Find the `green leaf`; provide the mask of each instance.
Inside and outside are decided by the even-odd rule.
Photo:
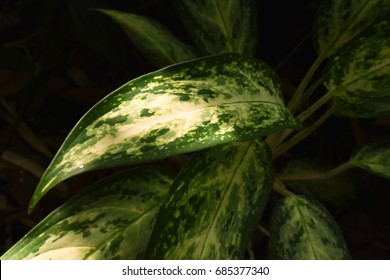
[[[118,23],[135,46],[147,57],[150,62],[159,67],[165,66],[176,63],[190,60],[196,58],[190,47],[180,41],[165,27],[156,21],[144,16],[112,10],[99,10],[109,16]]]
[[[79,122],[70,133],[50,165],[45,172],[33,196],[29,210],[31,210],[41,197],[56,184],[74,175],[91,170],[150,161],[177,154],[199,150],[219,144],[234,141],[243,141],[267,135],[286,127],[300,127],[283,104],[280,84],[274,72],[262,62],[236,54],[226,54],[175,65],[146,75],[129,82],[106,97],[93,107]]]
[[[328,208],[335,211],[338,211],[356,202],[357,198],[357,182],[356,177],[352,171],[347,171],[330,178],[318,180],[288,180],[284,183],[295,193],[302,194],[317,200],[323,204]],[[289,162],[281,175],[292,175],[307,174],[319,172],[324,172],[332,169],[333,165],[326,164],[310,159],[302,159]]]
[[[340,48],[350,41],[350,40],[363,31],[376,20],[389,14],[390,8],[390,0],[352,0],[323,0],[321,3],[317,11],[316,17],[313,28],[313,36],[314,44],[320,56],[324,57],[328,57],[332,55]]]
[[[270,232],[270,251],[272,259],[302,260],[317,259],[349,259],[350,255],[341,232],[335,220],[321,204],[313,200],[300,196],[291,196],[283,199],[274,209],[271,217]]]
[[[237,259],[242,258],[246,246],[268,200],[273,181],[273,175],[271,158],[266,143],[258,141],[231,143],[214,147],[209,150],[200,152],[194,157],[190,161],[175,180],[169,193],[157,216],[155,225],[147,248],[145,252],[145,258],[158,259]]]
[[[176,0],[175,3],[179,14],[185,26],[192,37],[193,40],[204,54],[217,54],[230,52],[234,52],[251,55],[254,53],[257,43],[257,1],[253,0],[208,0],[204,1],[190,0]]]
[[[390,178],[390,139],[380,140],[366,144],[359,148],[353,155],[350,160],[352,164],[365,170],[378,175],[388,178]]]
[[[155,169],[144,168],[121,172],[104,179],[84,190],[49,215],[1,257],[2,260],[9,259],[136,259],[141,257],[146,246],[159,208],[172,182],[166,175]]]
[[[342,116],[365,118],[370,118],[390,115],[390,21],[381,21],[361,35],[353,40],[340,50],[330,61],[327,69],[324,74],[326,78],[325,84],[328,89],[333,92],[333,104],[332,108],[335,113]]]

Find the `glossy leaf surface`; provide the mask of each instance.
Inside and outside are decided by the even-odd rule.
[[[271,216],[270,233],[270,251],[272,259],[300,260],[321,259],[329,259],[333,260],[342,259],[350,259],[349,253],[340,229],[333,218],[325,208],[319,203],[301,196],[291,196],[283,199],[275,208]]]
[[[352,0],[325,0],[320,2],[313,28],[313,32],[314,44],[319,54],[324,57],[328,57],[334,54],[338,49],[342,47],[357,35],[363,31],[368,27],[376,20],[385,16],[390,12],[390,0]]]
[[[44,194],[56,184],[74,175],[91,170],[150,161],[173,155],[202,149],[223,143],[246,140],[270,134],[283,128],[290,127],[296,128],[300,126],[283,104],[280,84],[274,72],[262,62],[236,54],[226,54],[175,65],[140,77],[129,82],[106,97],[93,107],[72,130],[43,176],[30,203],[30,211]]]
[[[172,182],[166,175],[154,169],[135,169],[113,175],[91,186],[80,193],[50,214],[0,258],[4,259],[136,259],[142,256],[150,235],[158,209]]]
[[[202,52],[206,54],[217,54],[231,52],[252,55],[255,49],[257,42],[256,30],[257,20],[257,8],[256,1],[252,0],[208,0],[204,1],[190,0],[176,0],[175,3],[179,14],[188,31],[192,36],[192,38]]]
[[[370,118],[390,115],[390,21],[381,21],[361,35],[353,40],[340,50],[330,61],[327,70],[324,74],[326,78],[325,85],[334,95],[332,108],[335,113],[343,116],[363,118]]]
[[[99,10],[109,16],[118,23],[131,41],[148,59],[151,63],[159,67],[170,65],[175,63],[187,61],[196,58],[190,47],[180,41],[164,26],[153,19],[138,15],[114,10]]]
[[[354,154],[351,159],[352,164],[372,173],[388,178],[390,178],[390,142],[387,138],[387,140],[376,141],[365,145],[359,148]]]
[[[184,168],[174,182],[172,188],[159,212],[146,252],[145,258],[160,259],[241,259],[253,231],[268,200],[273,181],[272,163],[268,147],[265,143],[257,141],[248,141],[250,142],[230,143],[214,147],[209,150],[199,152]]]

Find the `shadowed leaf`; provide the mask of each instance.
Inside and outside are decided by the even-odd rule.
[[[337,52],[337,53],[330,61],[327,69],[324,74],[326,78],[325,84],[328,89],[333,92],[333,104],[332,108],[335,114],[351,117],[366,118],[371,118],[390,115],[390,21],[381,21],[361,35],[357,37]]]
[[[387,138],[387,140],[381,140],[370,143],[363,146],[358,149],[354,154],[351,159],[351,163],[365,170],[378,175],[388,178],[390,178],[390,142]]]
[[[253,0],[208,0],[204,1],[188,0],[178,0],[174,2],[183,22],[195,43],[197,44],[200,50],[206,54],[217,54],[231,52],[235,52],[243,54],[252,55],[255,50],[257,43],[256,27],[257,25],[257,2]]]
[[[350,258],[349,252],[341,232],[335,220],[321,204],[313,200],[308,199],[302,196],[291,196],[283,199],[274,209],[271,217],[270,232],[270,251],[272,259],[303,260],[317,259],[318,260],[329,259],[333,260]]]
[[[390,0],[352,0],[325,0],[320,2],[320,7],[318,8],[316,18],[314,23],[313,32],[314,44],[319,54],[324,57],[328,57],[334,54],[338,49],[342,47],[372,24],[376,20],[389,14],[390,8]]]
[[[159,207],[170,186],[171,181],[165,174],[153,169],[135,169],[113,175],[91,186],[80,193],[50,214],[1,257],[2,260],[9,259],[136,259],[141,257],[148,241]]]
[[[190,47],[180,41],[166,28],[161,24],[154,20],[143,16],[112,10],[99,10],[109,16],[119,24],[132,42],[148,59],[152,63],[157,66],[161,67],[176,63],[190,60],[196,58]]]

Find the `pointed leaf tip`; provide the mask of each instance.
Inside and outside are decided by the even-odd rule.
[[[284,128],[300,128],[299,124],[284,105],[282,98],[282,89],[278,78],[271,68],[260,61],[237,54],[223,54],[174,65],[132,80],[110,94],[94,106],[74,127],[42,177],[30,204],[30,212],[41,197],[56,184],[70,177],[87,171],[139,163],[155,160],[177,154],[190,152],[233,141],[243,141],[267,135]]]

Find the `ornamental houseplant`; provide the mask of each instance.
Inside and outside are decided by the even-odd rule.
[[[30,213],[47,192],[66,179],[88,171],[127,166],[131,168],[109,176],[78,193],[44,219],[3,255],[1,259],[241,259],[270,200],[271,192],[277,193],[278,202],[273,204],[268,227],[259,227],[270,236],[266,249],[271,259],[349,259],[350,254],[342,232],[328,209],[335,201],[326,197],[327,187],[337,186],[351,168],[359,168],[386,178],[390,177],[389,161],[390,147],[388,139],[377,139],[357,148],[348,160],[335,167],[302,159],[274,164],[305,139],[310,136],[333,115],[354,118],[381,118],[390,114],[390,24],[388,20],[390,1],[340,1],[332,0],[322,1],[317,10],[312,32],[312,37],[318,56],[291,97],[285,97],[279,77],[272,68],[255,56],[257,45],[257,2],[249,0],[211,1],[174,1],[176,9],[194,44],[190,46],[182,42],[156,20],[126,11],[94,9],[89,12],[103,14],[117,23],[146,57],[160,69],[133,79],[105,97],[90,109],[73,128],[41,178],[29,206]],[[171,176],[162,170],[147,164],[182,154],[185,161],[177,175]]]

